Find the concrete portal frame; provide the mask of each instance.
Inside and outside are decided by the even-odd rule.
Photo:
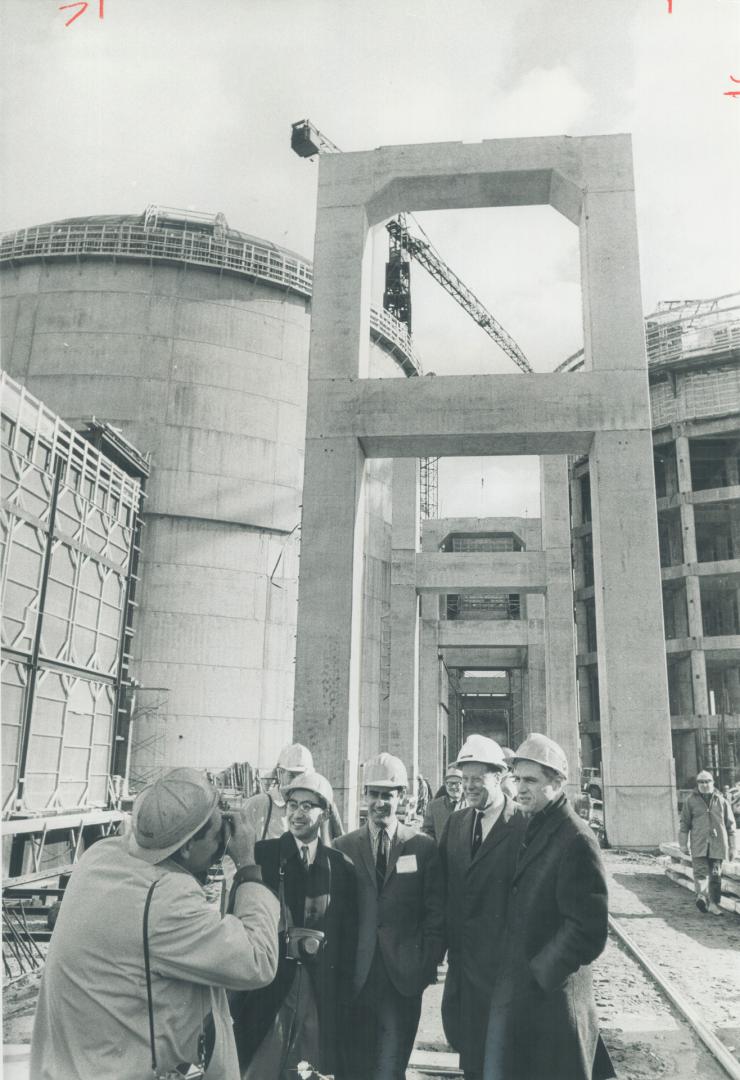
[[[554,137],[386,147],[372,151],[325,156],[320,161],[312,317],[295,690],[295,737],[311,745],[318,766],[331,777],[348,821],[354,822],[357,809],[362,562],[363,478],[365,457],[393,457],[587,454],[590,460],[604,780],[610,842],[621,846],[652,847],[676,834],[676,813],[663,630],[651,432],[630,136],[611,135],[579,138]],[[579,228],[585,352],[584,371],[565,374],[447,376],[432,379],[380,380],[366,378],[370,290],[368,229],[401,211],[514,206],[551,205]]]

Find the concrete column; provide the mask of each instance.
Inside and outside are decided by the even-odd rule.
[[[435,792],[442,778],[442,720],[440,704],[440,680],[447,677],[438,655],[438,620],[439,598],[433,594],[427,594],[421,597],[421,617],[419,635],[419,767],[423,776],[428,779]]]
[[[511,717],[509,741],[510,748],[515,750],[523,740],[523,673],[521,668],[517,668],[510,671],[511,691]]]
[[[688,575],[685,580],[687,612],[688,636],[700,640],[703,636],[703,628],[700,581],[696,575]]]
[[[690,654],[690,663],[693,700],[693,714],[701,716],[706,716],[710,713],[706,663],[706,656],[703,650],[693,650]]]
[[[418,463],[415,458],[396,459],[393,463],[392,499],[392,568],[391,572],[389,740],[386,749],[403,760],[408,770],[410,783],[414,791],[419,768],[419,729],[418,704],[419,666],[418,662],[419,640],[418,600],[416,590],[415,557],[417,544],[419,503]]]
[[[359,711],[363,578],[364,456],[355,438],[308,439],[306,447],[297,633],[294,723],[294,738],[310,747],[317,769],[329,778],[345,823],[352,828],[356,820],[360,715]]]
[[[571,565],[567,457],[548,456],[540,458],[540,474],[542,545],[546,555],[547,587],[545,602],[545,659],[547,710],[547,734],[563,748],[569,764],[568,794],[572,799],[580,792],[580,747],[576,690],[576,652]]]
[[[643,431],[595,433],[591,459],[591,470],[595,568],[595,600],[597,625],[601,724],[607,835],[612,846],[653,847],[676,835],[675,785],[672,759],[655,496],[652,469],[652,440],[649,428]]]
[[[675,440],[676,466],[677,471],[678,491],[682,493],[687,493],[692,491],[691,466],[690,461],[690,447],[689,440],[686,436],[678,435]]]
[[[527,664],[525,676],[524,713],[524,737],[533,732],[547,733],[546,657],[542,631],[545,614],[545,597],[539,594],[527,596],[527,613],[528,625],[532,630],[527,649]]]
[[[315,237],[309,373],[310,378],[368,377],[370,292],[371,276],[369,264],[371,249],[367,243],[368,225],[364,207],[354,205],[325,208],[319,205]],[[319,203],[322,197],[321,189],[325,171],[331,165],[330,157],[320,159]]]

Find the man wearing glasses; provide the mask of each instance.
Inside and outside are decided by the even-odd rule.
[[[255,844],[255,861],[262,871],[263,880],[279,898],[281,914],[279,932],[280,949],[277,975],[271,985],[258,992],[233,996],[231,1004],[241,1074],[244,1080],[281,1080],[294,1075],[297,1063],[307,1061],[322,1073],[330,1073],[340,1080],[345,1077],[339,1019],[340,1005],[350,994],[357,940],[357,893],[353,869],[347,857],[323,843],[319,832],[333,805],[333,791],[327,779],[314,771],[292,777],[283,789],[288,830],[280,837]]]
[[[467,805],[463,791],[463,780],[461,770],[451,763],[446,770],[444,780],[444,793],[430,801],[420,830],[439,844],[446,821],[452,813],[463,808]]]
[[[689,836],[697,908],[703,913],[721,916],[723,912],[720,906],[722,863],[724,859],[733,859],[735,850],[735,820],[727,802],[714,788],[714,778],[708,770],[701,770],[696,777],[697,789],[689,795],[683,805],[680,824],[679,844],[683,854],[689,854]]]
[[[409,782],[403,762],[384,752],[364,764],[364,790],[368,803],[368,824],[335,840],[335,846],[352,860],[358,888],[359,912],[359,937],[353,984],[353,1000],[348,1011],[347,1025],[353,1043],[349,1074],[353,1080],[404,1080],[419,1021],[424,988],[434,981],[442,949],[442,901],[438,854],[433,840],[398,821],[397,810]]]

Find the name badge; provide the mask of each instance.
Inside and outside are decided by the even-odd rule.
[[[398,874],[409,873],[413,873],[417,871],[417,862],[415,854],[411,854],[407,855],[400,855],[396,864],[396,870]]]

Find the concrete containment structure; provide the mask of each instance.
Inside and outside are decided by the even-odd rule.
[[[740,369],[740,293],[709,300],[665,303],[646,319],[648,358],[668,680],[673,747],[679,789],[692,788],[699,768],[711,768],[720,787],[740,779]],[[585,764],[599,766],[601,737],[598,656],[600,647],[595,616],[592,515],[588,460],[572,463],[572,494],[581,725]],[[584,360],[580,354],[563,364],[563,371],[578,371]]]
[[[3,356],[8,370],[74,425],[92,414],[117,426],[153,460],[145,516],[137,629],[130,672],[141,684],[132,751],[132,774],[147,778],[153,769],[179,764],[221,767],[240,759],[271,768],[282,745],[291,738],[298,559],[312,276],[310,263],[274,245],[228,228],[222,215],[192,215],[152,207],[143,215],[71,219],[6,235],[2,240]],[[373,626],[389,611],[390,515],[390,465],[379,461],[364,482],[369,563],[362,587]],[[404,328],[384,312],[367,312],[365,327],[369,362],[374,376],[399,377],[419,371]],[[368,627],[369,672],[381,670],[381,636]],[[325,567],[329,580],[342,573],[327,547]],[[368,724],[379,725],[378,710],[367,707]]]
[[[312,336],[310,364],[295,706],[295,736],[316,746],[329,730],[318,764],[338,786],[350,822],[356,810],[362,632],[362,564],[366,458],[414,458],[437,455],[586,454],[590,460],[594,542],[596,620],[600,641],[599,666],[607,825],[613,844],[651,847],[675,834],[675,788],[672,770],[667,682],[664,668],[658,545],[630,142],[626,135],[588,138],[546,138],[394,147],[324,157],[320,163]],[[566,374],[455,376],[390,383],[371,379],[366,355],[370,284],[365,260],[369,229],[399,211],[550,203],[580,229],[586,363],[584,372]],[[516,568],[518,586],[538,579],[536,552]],[[553,549],[563,555],[562,521],[554,521]],[[330,577],[323,568],[328,548],[336,571]]]

